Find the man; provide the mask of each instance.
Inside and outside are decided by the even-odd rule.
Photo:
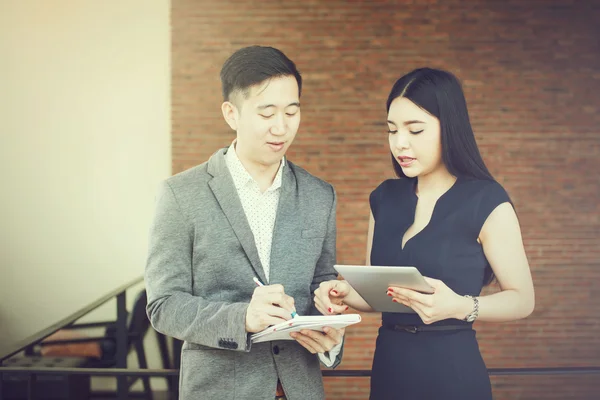
[[[279,50],[269,47],[253,46],[236,51],[224,64],[221,73],[224,100],[222,110],[225,120],[236,133],[236,139],[228,148],[217,151],[207,162],[169,178],[163,184],[159,193],[155,218],[151,231],[146,276],[148,299],[148,315],[155,330],[185,341],[182,351],[180,385],[181,399],[257,399],[320,400],[325,398],[319,362],[334,368],[339,362],[344,330],[326,329],[326,333],[307,331],[294,335],[295,341],[279,341],[251,344],[249,339],[251,334],[291,318],[293,312],[303,315],[318,314],[311,295],[322,281],[335,279],[336,229],[336,197],[333,187],[285,159],[285,153],[293,141],[300,123],[300,99],[302,79],[294,64]]]

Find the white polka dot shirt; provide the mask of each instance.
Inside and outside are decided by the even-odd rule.
[[[258,184],[247,171],[239,159],[235,151],[234,142],[230,146],[226,154],[226,164],[230,172],[241,202],[253,235],[259,256],[267,281],[269,281],[271,248],[275,221],[280,195],[280,191],[282,180],[282,172],[285,165],[285,159],[282,159],[278,171],[272,184],[263,194],[261,192]]]
[[[274,225],[279,201],[285,158],[281,160],[279,169],[271,186],[262,194],[259,186],[242,164],[235,151],[235,140],[230,146],[226,154],[226,164],[230,172],[252,232],[254,236],[255,242],[268,284],[270,269],[270,259]],[[342,345],[341,343],[333,347],[328,353],[318,353],[319,358],[326,366],[331,367],[340,351]]]

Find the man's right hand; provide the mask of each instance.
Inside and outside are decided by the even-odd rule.
[[[245,328],[247,332],[252,333],[260,332],[269,326],[275,325],[285,321],[291,319],[291,314],[296,311],[293,298],[285,294],[283,286],[279,284],[262,286],[255,289],[246,313],[246,323]]]

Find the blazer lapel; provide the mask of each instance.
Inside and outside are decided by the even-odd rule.
[[[270,283],[282,283],[287,275],[291,271],[282,271],[280,260],[284,258],[289,245],[297,242],[300,234],[301,219],[298,215],[298,199],[296,187],[296,179],[290,164],[287,160],[285,166],[275,224],[272,238],[270,278]]]
[[[263,267],[260,260],[254,238],[242,205],[230,174],[226,167],[224,155],[225,151],[221,149],[210,158],[208,168],[208,172],[214,177],[208,183],[225,215],[249,260],[257,276],[266,284],[266,279]]]

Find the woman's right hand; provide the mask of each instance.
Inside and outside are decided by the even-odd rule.
[[[324,315],[329,315],[340,314],[348,309],[348,306],[344,304],[344,299],[352,290],[349,284],[344,280],[331,280],[329,281],[325,281],[320,284],[319,288],[314,291],[314,300],[316,308]]]

